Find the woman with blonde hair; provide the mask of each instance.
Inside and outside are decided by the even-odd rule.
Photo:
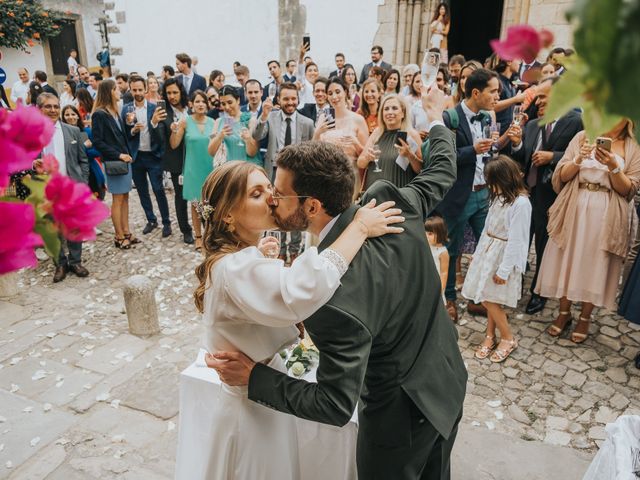
[[[357,166],[361,169],[366,169],[363,185],[364,191],[377,180],[387,180],[398,187],[402,187],[409,183],[422,168],[422,155],[419,147],[422,142],[419,133],[411,127],[406,104],[398,94],[391,94],[384,97],[378,110],[378,128],[373,132],[358,159]],[[404,133],[406,140],[399,138]]]
[[[146,98],[149,103],[157,104],[158,101],[163,99],[161,94],[159,90],[160,90],[159,82],[155,76],[149,76],[147,79],[147,91]]]
[[[273,236],[260,240],[265,230],[277,228],[271,211],[281,202],[319,202],[315,198],[293,199],[275,196],[264,169],[248,162],[231,160],[215,170],[203,184],[201,212],[204,227],[203,240],[205,259],[196,269],[199,284],[194,293],[196,307],[201,312],[204,325],[204,345],[208,351],[240,351],[256,362],[262,362],[282,372],[287,371],[278,351],[296,341],[299,331],[295,325],[311,315],[333,296],[347,267],[367,238],[402,230],[388,225],[404,220],[397,209],[390,208],[389,202],[376,207],[371,204],[358,210],[354,219],[333,244],[321,253],[314,247],[307,249],[288,267],[276,257],[279,248]],[[295,417],[278,412],[248,400],[248,388],[222,385],[216,399],[183,397],[181,401],[189,405],[201,405],[206,411],[191,417],[207,424],[187,425],[183,430],[203,434],[197,438],[181,438],[181,444],[196,446],[179,450],[177,463],[182,470],[175,473],[177,478],[249,478],[257,480],[279,479],[292,480],[299,478],[299,460]]]
[[[553,188],[559,194],[549,211],[549,239],[541,264],[535,292],[543,297],[560,299],[559,314],[547,331],[551,336],[560,336],[572,321],[571,310],[572,302],[582,302],[580,316],[570,337],[574,343],[582,343],[587,339],[592,311],[595,305],[615,311],[617,290],[623,263],[630,246],[632,226],[636,216],[633,206],[633,199],[640,186],[640,147],[633,136],[633,123],[628,119],[623,119],[602,136],[607,138],[590,144],[584,132],[579,132],[571,142],[555,169],[552,179]]]

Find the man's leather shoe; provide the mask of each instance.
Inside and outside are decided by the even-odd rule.
[[[185,244],[193,244],[194,242],[194,238],[192,232],[188,232],[183,234],[183,240]]]
[[[144,228],[142,233],[146,235],[153,231],[154,229],[158,227],[158,226],[157,222],[148,222]]]
[[[66,278],[67,270],[67,266],[65,265],[60,265],[56,267],[53,279],[53,283],[57,283],[65,279]]]
[[[481,304],[477,304],[472,302],[469,302],[467,306],[467,311],[472,315],[478,316],[482,316],[486,317],[487,315],[487,311],[485,307]]]
[[[448,300],[446,302],[446,308],[449,315],[451,319],[454,323],[458,323],[458,315],[457,308],[455,302],[456,301]]]
[[[540,296],[536,294],[532,294],[531,298],[526,307],[525,312],[530,315],[540,312],[543,310],[546,304],[546,298]]]
[[[82,278],[85,277],[89,276],[89,271],[81,264],[73,264],[75,265],[70,265],[68,266],[68,270],[72,272],[77,276]]]
[[[164,225],[162,229],[162,238],[165,238],[171,235],[172,234],[172,230],[170,225]]]

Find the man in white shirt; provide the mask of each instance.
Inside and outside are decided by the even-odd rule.
[[[303,105],[311,103],[315,103],[315,98],[313,94],[313,90],[315,82],[319,75],[318,65],[311,61],[306,64],[303,60],[304,55],[309,49],[308,44],[303,44],[300,49],[298,65],[298,83],[300,91],[300,103]]]
[[[74,49],[72,49],[69,56],[67,60],[68,70],[68,74],[71,79],[75,80],[77,77],[77,73],[78,63],[76,59],[77,59],[77,51]]]
[[[11,100],[16,105],[20,99],[25,105],[26,103],[27,95],[29,91],[29,84],[30,84],[28,72],[26,68],[19,68],[18,71],[19,80],[14,83],[12,87],[10,96]]]
[[[59,164],[59,173],[68,176],[77,182],[88,184],[89,176],[89,165],[80,130],[74,126],[62,123],[59,119],[60,111],[59,99],[51,93],[45,92],[38,96],[37,105],[41,112],[55,124],[55,131],[50,143],[43,150],[42,154],[55,156]],[[62,281],[70,270],[79,277],[85,277],[89,275],[88,270],[81,264],[82,243],[61,238],[61,245],[58,262],[53,279],[54,283]],[[34,169],[38,172],[42,167],[42,159],[34,161]],[[65,243],[68,253],[65,253]]]
[[[155,196],[162,219],[163,226],[162,233],[163,238],[170,236],[172,232],[167,198],[163,186],[163,170],[162,159],[164,151],[164,145],[162,141],[157,135],[157,126],[160,121],[159,114],[154,116],[157,109],[155,104],[147,102],[145,97],[147,85],[144,78],[132,75],[129,79],[129,86],[134,102],[123,105],[123,116],[130,149],[134,162],[132,166],[133,179],[148,223],[143,230],[143,234],[148,234],[159,226],[153,207],[149,193],[148,176]],[[135,125],[129,125],[127,121],[127,112],[132,105],[135,110]]]

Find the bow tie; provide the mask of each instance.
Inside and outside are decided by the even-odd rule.
[[[478,114],[471,117],[470,120],[471,123],[478,122],[482,123],[483,115],[482,113],[478,113]]]

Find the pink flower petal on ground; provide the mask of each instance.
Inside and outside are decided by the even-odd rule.
[[[541,40],[540,35],[535,28],[528,25],[518,25],[510,27],[507,31],[507,36],[505,40],[491,40],[490,44],[495,53],[503,59],[506,60],[523,59],[526,63],[530,63],[534,61],[541,48]]]
[[[27,267],[36,267],[38,262],[35,253],[34,248],[43,244],[41,237],[33,232],[35,221],[35,213],[32,204],[12,202],[0,202],[0,231],[4,233],[0,237],[0,275]]]
[[[51,203],[50,211],[55,221],[59,226],[64,237],[70,240],[76,241],[95,240],[95,227],[111,214],[108,206],[96,199],[87,185],[75,182],[68,177],[55,173],[50,179],[45,189],[45,196]]]

